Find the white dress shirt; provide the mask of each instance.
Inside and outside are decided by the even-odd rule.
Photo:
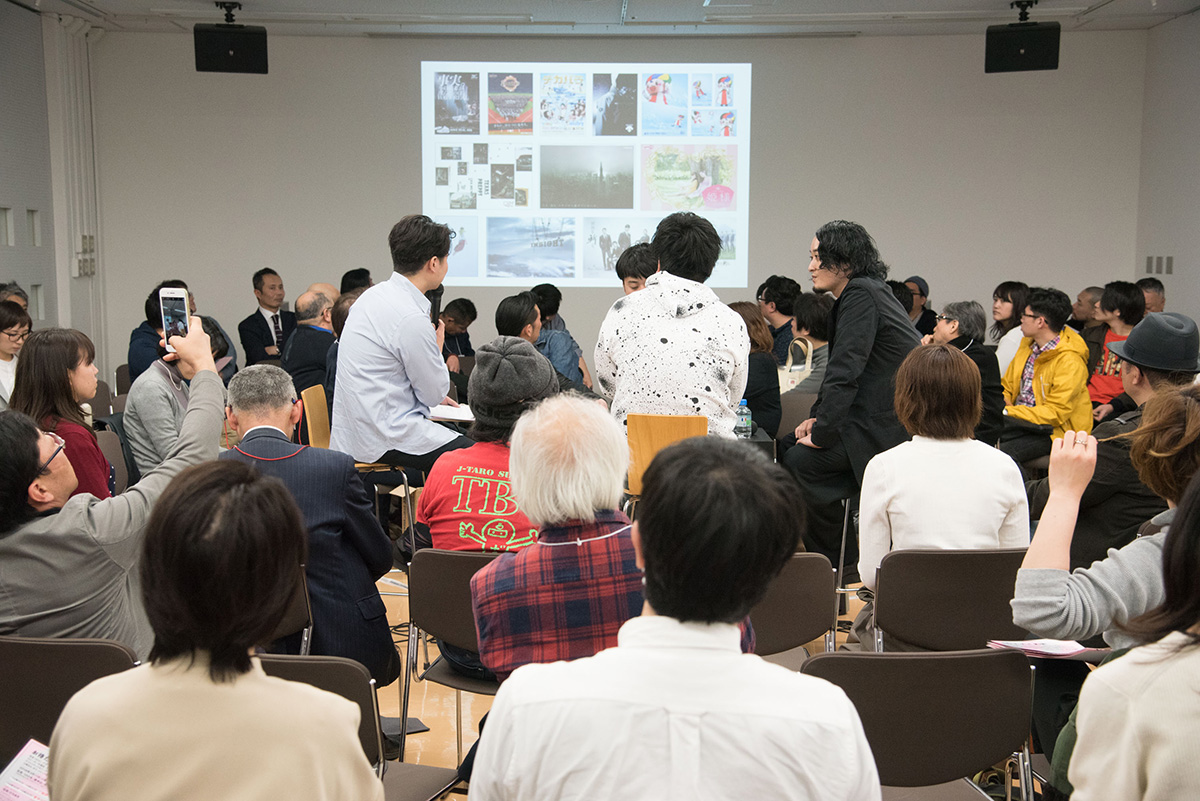
[[[275,338],[275,328],[274,319],[278,318],[281,334],[283,322],[280,310],[272,311],[260,305],[259,311],[266,321],[268,329],[275,340],[274,344],[282,350],[283,342]]]
[[[891,549],[983,549],[1028,547],[1030,540],[1028,501],[1018,465],[1006,453],[975,440],[940,440],[917,436],[872,458],[865,469],[861,493],[859,530],[860,552],[859,569],[864,585],[874,590],[878,564]]]
[[[450,385],[449,374],[436,342],[436,334],[430,319],[430,302],[407,278],[396,272],[388,281],[369,288],[352,306],[339,343],[330,448],[350,454],[360,462],[373,462],[391,449],[415,455],[427,454],[456,438],[457,433],[429,420],[430,410],[446,397]]]
[[[803,675],[741,653],[736,625],[684,623],[668,617],[644,616],[629,620],[619,630],[618,645],[587,659],[519,667],[501,686],[484,729],[470,785],[471,799],[621,799],[687,800],[752,798],[853,800],[881,798],[877,771],[856,710],[841,689],[821,679]]]

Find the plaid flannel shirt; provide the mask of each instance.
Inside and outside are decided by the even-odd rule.
[[[1053,349],[1060,343],[1060,337],[1057,336],[1041,347],[1031,342],[1031,352],[1027,360],[1022,373],[1020,389],[1013,405],[1030,406],[1036,406],[1036,400],[1033,389],[1034,366],[1037,359],[1042,353]]]
[[[520,551],[505,553],[475,574],[470,583],[481,660],[502,682],[514,669],[529,663],[544,663],[588,657],[617,644],[617,633],[624,622],[641,614],[643,603],[642,573],[636,565],[628,518],[616,511],[597,511],[594,523],[576,521],[541,529],[537,543]],[[748,619],[741,624],[743,652],[753,651],[753,632]]]

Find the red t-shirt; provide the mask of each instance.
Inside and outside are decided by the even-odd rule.
[[[438,549],[473,551],[503,551],[519,549],[536,542],[538,531],[519,510],[511,489],[508,471],[509,449],[505,443],[476,443],[469,448],[450,451],[438,458],[428,475],[417,505],[417,520],[430,528],[433,547]]]
[[[1110,351],[1109,345],[1114,342],[1120,342],[1126,340],[1127,336],[1117,335],[1111,329],[1106,332],[1101,357],[1088,383],[1088,389],[1091,400],[1095,403],[1102,404],[1107,403],[1124,391],[1120,375],[1120,359]]]

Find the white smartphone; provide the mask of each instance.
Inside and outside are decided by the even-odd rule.
[[[175,350],[169,343],[170,338],[174,336],[187,336],[189,329],[189,306],[188,289],[167,287],[159,290],[159,299],[163,325],[164,339],[167,343],[165,349],[173,354]]]

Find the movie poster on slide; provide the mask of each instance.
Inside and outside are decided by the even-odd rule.
[[[640,208],[644,211],[692,211],[700,213],[737,210],[739,203],[737,189],[738,146],[734,145],[643,145],[642,150],[642,174]]]
[[[531,135],[533,131],[533,73],[502,73],[488,73],[488,134],[501,134]]]
[[[543,134],[586,134],[586,98],[585,89],[586,73],[547,73],[541,75],[540,116],[540,129]]]
[[[479,72],[436,72],[434,76],[434,134],[479,134]]]

